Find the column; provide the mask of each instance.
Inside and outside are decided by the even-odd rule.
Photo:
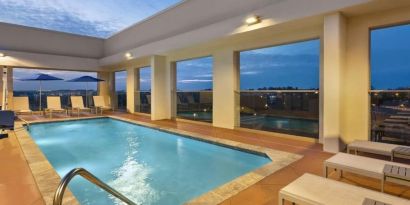
[[[152,92],[151,101],[151,119],[154,120],[171,119],[171,93],[172,92],[171,85],[171,68],[167,65],[167,61],[165,56],[158,56],[156,55],[151,57],[152,78],[151,85]]]
[[[127,111],[131,113],[139,112],[140,104],[140,95],[135,91],[139,91],[139,69],[137,68],[127,68],[127,85],[126,89],[127,95]]]
[[[215,53],[214,54],[213,81],[213,126],[225,128],[232,129],[239,126],[239,100],[240,96],[239,91],[239,54],[233,51],[227,50],[222,50]]]
[[[321,80],[320,84],[321,96],[321,102],[322,106],[321,111],[321,127],[322,131],[321,140],[323,143],[324,151],[333,152],[337,152],[340,150],[344,149],[344,144],[341,138],[341,96],[342,88],[341,84],[342,76],[342,71],[344,66],[346,35],[346,20],[340,13],[337,13],[325,16],[324,23],[323,48],[323,65],[321,69]]]
[[[115,97],[115,80],[114,73],[112,72],[98,72],[97,75],[98,78],[104,80],[104,81],[98,83],[98,95],[103,96],[109,96],[109,104],[112,106],[116,107],[116,101],[114,101]]]

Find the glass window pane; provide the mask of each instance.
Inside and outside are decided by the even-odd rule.
[[[409,129],[410,119],[410,80],[410,24],[402,25],[371,30],[370,54],[371,64],[371,88],[373,91],[371,95],[371,140],[380,142],[397,144],[410,145],[410,133]],[[383,90],[381,93],[379,90]]]
[[[319,134],[319,95],[318,91],[319,83],[320,55],[320,40],[313,40],[241,52],[240,55],[240,85],[241,89],[240,98],[240,126],[246,128],[277,132],[314,138],[318,138]],[[309,90],[307,91],[292,91],[294,90]]]
[[[240,52],[240,86],[241,90],[251,90],[262,89],[266,90],[283,89],[318,89],[319,87],[320,50],[320,39],[301,42],[283,45]]]
[[[140,81],[139,79],[140,85],[140,91],[150,91],[151,89],[151,67],[144,67],[139,70],[140,74]]]
[[[135,105],[135,111],[138,112],[150,114],[151,112],[151,67],[144,67],[139,69],[138,68],[139,74],[139,90],[136,91],[135,100],[134,99]]]
[[[92,96],[97,94],[97,83],[70,82],[66,82],[66,80],[70,80],[76,78],[87,75],[93,77],[97,77],[97,72],[86,72],[72,71],[52,70],[32,69],[20,68],[13,68],[13,95],[17,97],[20,96],[28,96],[30,108],[32,110],[39,110],[39,106],[40,98],[39,97],[40,81],[22,81],[22,79],[27,79],[35,77],[38,74],[42,73],[64,79],[65,80],[53,81],[43,81],[41,84],[42,90],[41,103],[43,108],[47,107],[46,96],[61,96],[61,103],[63,107],[71,107],[70,96],[83,96],[85,105],[91,106],[93,105]],[[88,96],[86,101],[86,88]]]
[[[212,90],[212,75],[213,61],[212,57],[206,57],[204,58],[200,58],[189,60],[184,61],[180,61],[176,63],[177,71],[177,91],[193,91],[208,90]]]
[[[115,88],[117,100],[117,105],[119,110],[126,110],[127,106],[126,91],[126,84],[127,72],[125,71],[117,71],[119,72],[115,72]]]
[[[410,85],[410,24],[404,25],[372,30],[371,33],[371,47],[370,51],[371,67],[371,89],[374,90],[401,89],[408,89]]]
[[[181,118],[206,122],[212,122],[212,90],[213,82],[212,77],[213,61],[212,57],[203,57],[205,58],[200,58],[177,62],[176,64],[177,76],[177,91],[176,95],[177,105],[177,116]]]

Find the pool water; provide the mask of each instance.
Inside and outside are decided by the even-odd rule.
[[[280,117],[261,115],[253,116],[255,115],[247,115],[241,114],[241,126],[246,128],[277,132],[296,135],[309,137],[314,138],[319,138],[319,124],[318,120],[295,118]]]
[[[283,133],[304,136],[314,138],[319,138],[319,124],[318,120],[284,117],[280,117],[264,115],[257,115],[257,116],[246,114],[241,114],[240,121],[241,127],[260,130],[270,131]],[[212,122],[212,112],[178,112],[178,117],[187,119],[200,121],[207,122]]]
[[[30,134],[61,177],[74,168],[82,167],[88,170],[99,178],[113,187],[138,204],[166,205],[173,204],[182,204],[213,189],[265,164],[271,162],[268,158],[191,139],[149,128],[108,118],[84,120],[38,124],[33,124],[30,128]],[[72,191],[81,204],[120,204],[120,202],[82,178],[78,177],[73,179],[69,186]]]

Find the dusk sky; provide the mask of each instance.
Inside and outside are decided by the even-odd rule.
[[[155,13],[181,1],[179,0],[159,0],[155,1],[133,0],[126,0],[119,3],[114,0],[90,0],[86,1],[74,0],[69,1],[61,0],[0,0],[0,21],[69,32],[101,37],[107,37],[118,31]],[[240,52],[240,86],[242,90],[255,89],[265,87],[281,87],[290,86],[302,89],[317,89],[319,85],[320,45],[319,39],[296,43]],[[371,33],[371,84],[374,89],[395,89],[405,87],[410,87],[410,33],[410,24],[374,30]],[[212,89],[212,81],[213,57],[208,57],[177,62],[177,90],[197,90]],[[27,78],[41,72],[51,74],[67,80],[84,75],[96,76],[97,73],[71,72],[44,70],[35,70],[15,69],[14,74],[14,90],[34,90],[38,88],[38,82],[24,82],[17,79]],[[84,83],[67,83],[63,81],[43,83],[44,89],[81,89],[85,87]],[[141,69],[141,90],[150,90],[150,84],[151,68]],[[125,90],[126,72],[117,73],[117,90]],[[90,84],[90,88],[96,89],[96,84]]]
[[[213,66],[213,57],[205,57],[183,61],[176,62],[177,76],[177,90],[186,91],[192,91],[201,90],[212,89],[213,78],[212,76],[213,70],[212,72]]]
[[[0,0],[0,22],[3,22],[66,32],[97,37],[106,38],[119,31],[151,16],[156,13],[180,2],[181,0],[112,0]]]
[[[372,89],[396,89],[405,87],[410,89],[410,24],[405,25],[380,29],[374,30],[371,33],[371,81]]]

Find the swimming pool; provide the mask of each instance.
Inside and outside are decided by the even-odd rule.
[[[241,114],[240,125],[245,128],[261,130],[270,131],[301,136],[313,138],[319,138],[319,120],[296,118],[284,117],[263,115],[259,115],[255,116],[253,115]]]
[[[318,120],[298,118],[284,117],[264,115],[260,115],[254,116],[255,115],[245,114],[241,113],[240,118],[240,125],[245,128],[276,132],[296,135],[308,137],[313,138],[318,138],[319,134],[319,122]],[[212,112],[195,112],[187,111],[185,112],[178,112],[178,117],[191,120],[195,120],[205,122],[212,122]]]
[[[138,204],[151,204],[155,205],[182,204],[192,199],[270,162],[268,158],[212,144],[199,141],[173,134],[109,118],[37,124],[31,125],[29,133],[61,177],[75,167],[82,167],[88,170]],[[81,204],[117,204],[120,203],[82,178],[75,178],[69,186],[72,191]]]

